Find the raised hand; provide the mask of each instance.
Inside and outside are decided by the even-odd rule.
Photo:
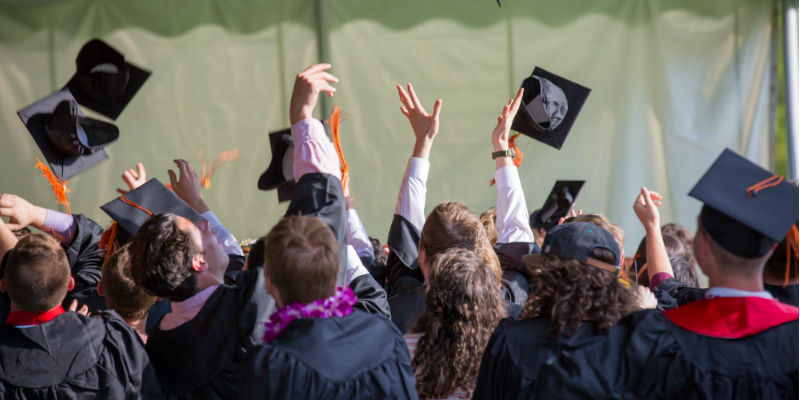
[[[136,165],[137,170],[129,169],[122,174],[122,178],[129,188],[129,190],[119,189],[118,187],[117,192],[124,195],[130,191],[134,190],[145,183],[147,181],[145,168],[141,162]]]
[[[202,197],[201,180],[195,170],[191,167],[187,161],[180,159],[174,160],[180,175],[178,179],[172,169],[168,170],[169,175],[172,188],[176,195],[182,199],[199,213],[210,211]]]
[[[520,88],[517,93],[515,98],[511,99],[503,108],[497,120],[497,124],[492,134],[492,143],[495,151],[502,151],[508,149],[509,132],[514,118],[521,104],[524,89]]]
[[[408,118],[414,132],[416,140],[413,157],[428,159],[433,140],[438,133],[439,125],[439,116],[442,105],[442,100],[438,98],[434,104],[432,113],[428,114],[418,99],[414,91],[412,84],[407,83],[408,93],[405,92],[401,85],[396,86],[401,101],[403,105],[400,108],[401,112]]]
[[[658,230],[660,233],[660,214],[657,207],[661,204],[662,197],[658,192],[649,191],[643,186],[640,193],[637,197],[633,207],[634,211],[638,218],[645,228],[648,233],[654,230]]]
[[[290,121],[292,125],[304,119],[311,118],[320,92],[325,92],[329,97],[333,97],[336,90],[330,83],[337,83],[339,79],[327,72],[331,67],[331,64],[316,64],[299,73],[296,78],[290,103]]]
[[[0,216],[8,217],[9,221],[6,225],[10,230],[15,231],[32,224],[41,228],[44,223],[46,215],[46,209],[32,204],[23,198],[13,194],[0,194]]]
[[[87,316],[89,316],[89,313],[88,306],[85,304],[78,308],[79,305],[78,300],[73,300],[70,305],[68,309],[68,311],[70,311]]]

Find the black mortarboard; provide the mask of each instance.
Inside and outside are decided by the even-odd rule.
[[[290,201],[294,192],[295,182],[293,175],[293,152],[294,148],[290,129],[283,130],[269,133],[270,146],[272,158],[268,167],[260,176],[258,182],[258,188],[261,190],[268,190],[277,189],[279,202]]]
[[[141,226],[155,214],[170,213],[186,218],[194,223],[205,220],[201,215],[158,180],[153,178],[141,186],[99,207],[105,212],[129,235],[134,236]]]
[[[61,179],[66,180],[108,158],[103,147],[119,137],[119,129],[113,124],[85,117],[80,110],[75,100],[68,90],[60,90],[18,111],[17,113],[50,165],[51,171]]]
[[[591,90],[581,85],[551,73],[536,66],[533,73],[523,81],[521,86],[525,89],[520,107],[513,121],[512,128],[517,131],[558,149],[560,149],[575,120]]]
[[[769,252],[773,244],[782,240],[798,217],[798,187],[793,184],[753,163],[726,148],[691,191],[689,195],[705,203],[700,214],[700,222],[707,233],[721,246],[735,255],[745,258],[757,258]]]
[[[562,181],[560,180],[555,183],[542,208],[533,212],[530,216],[529,221],[531,228],[543,228],[547,230],[557,225],[559,219],[566,216],[572,208],[579,193],[584,185],[585,181]]]
[[[76,57],[76,71],[66,86],[74,96],[78,103],[112,119],[116,119],[127,105],[149,76],[149,72],[125,61],[124,56],[104,42],[98,39],[92,39],[83,46]]]

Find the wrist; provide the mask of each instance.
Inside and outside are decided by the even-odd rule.
[[[496,152],[501,151],[505,151],[509,149],[509,147],[507,143],[505,144],[500,144],[494,143],[493,146],[493,151]]]
[[[33,225],[40,229],[43,227],[46,219],[47,210],[45,208],[38,206],[33,206],[32,211],[32,221]]]
[[[203,199],[200,199],[190,204],[192,208],[194,208],[197,212],[201,214],[211,210],[210,209],[204,201]]]
[[[418,158],[427,159],[429,158],[430,150],[432,146],[432,139],[422,138],[424,139],[418,139],[415,144],[413,151],[412,156]]]

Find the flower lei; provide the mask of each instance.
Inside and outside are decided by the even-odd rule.
[[[305,318],[318,318],[341,317],[349,315],[353,312],[352,306],[356,303],[356,298],[353,292],[350,288],[337,287],[335,294],[327,298],[319,299],[309,303],[295,303],[284,306],[278,307],[265,324],[266,330],[263,338],[264,342],[269,342],[276,338],[289,324],[296,319]]]

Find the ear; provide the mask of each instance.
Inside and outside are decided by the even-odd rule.
[[[97,287],[97,291],[99,296],[104,296],[103,288],[102,284],[102,280],[98,282]]]
[[[70,277],[70,278],[68,286],[68,291],[72,291],[75,287],[75,281],[73,277]]]
[[[202,253],[198,253],[193,257],[191,265],[194,272],[202,272],[208,269],[208,266],[206,262]]]

